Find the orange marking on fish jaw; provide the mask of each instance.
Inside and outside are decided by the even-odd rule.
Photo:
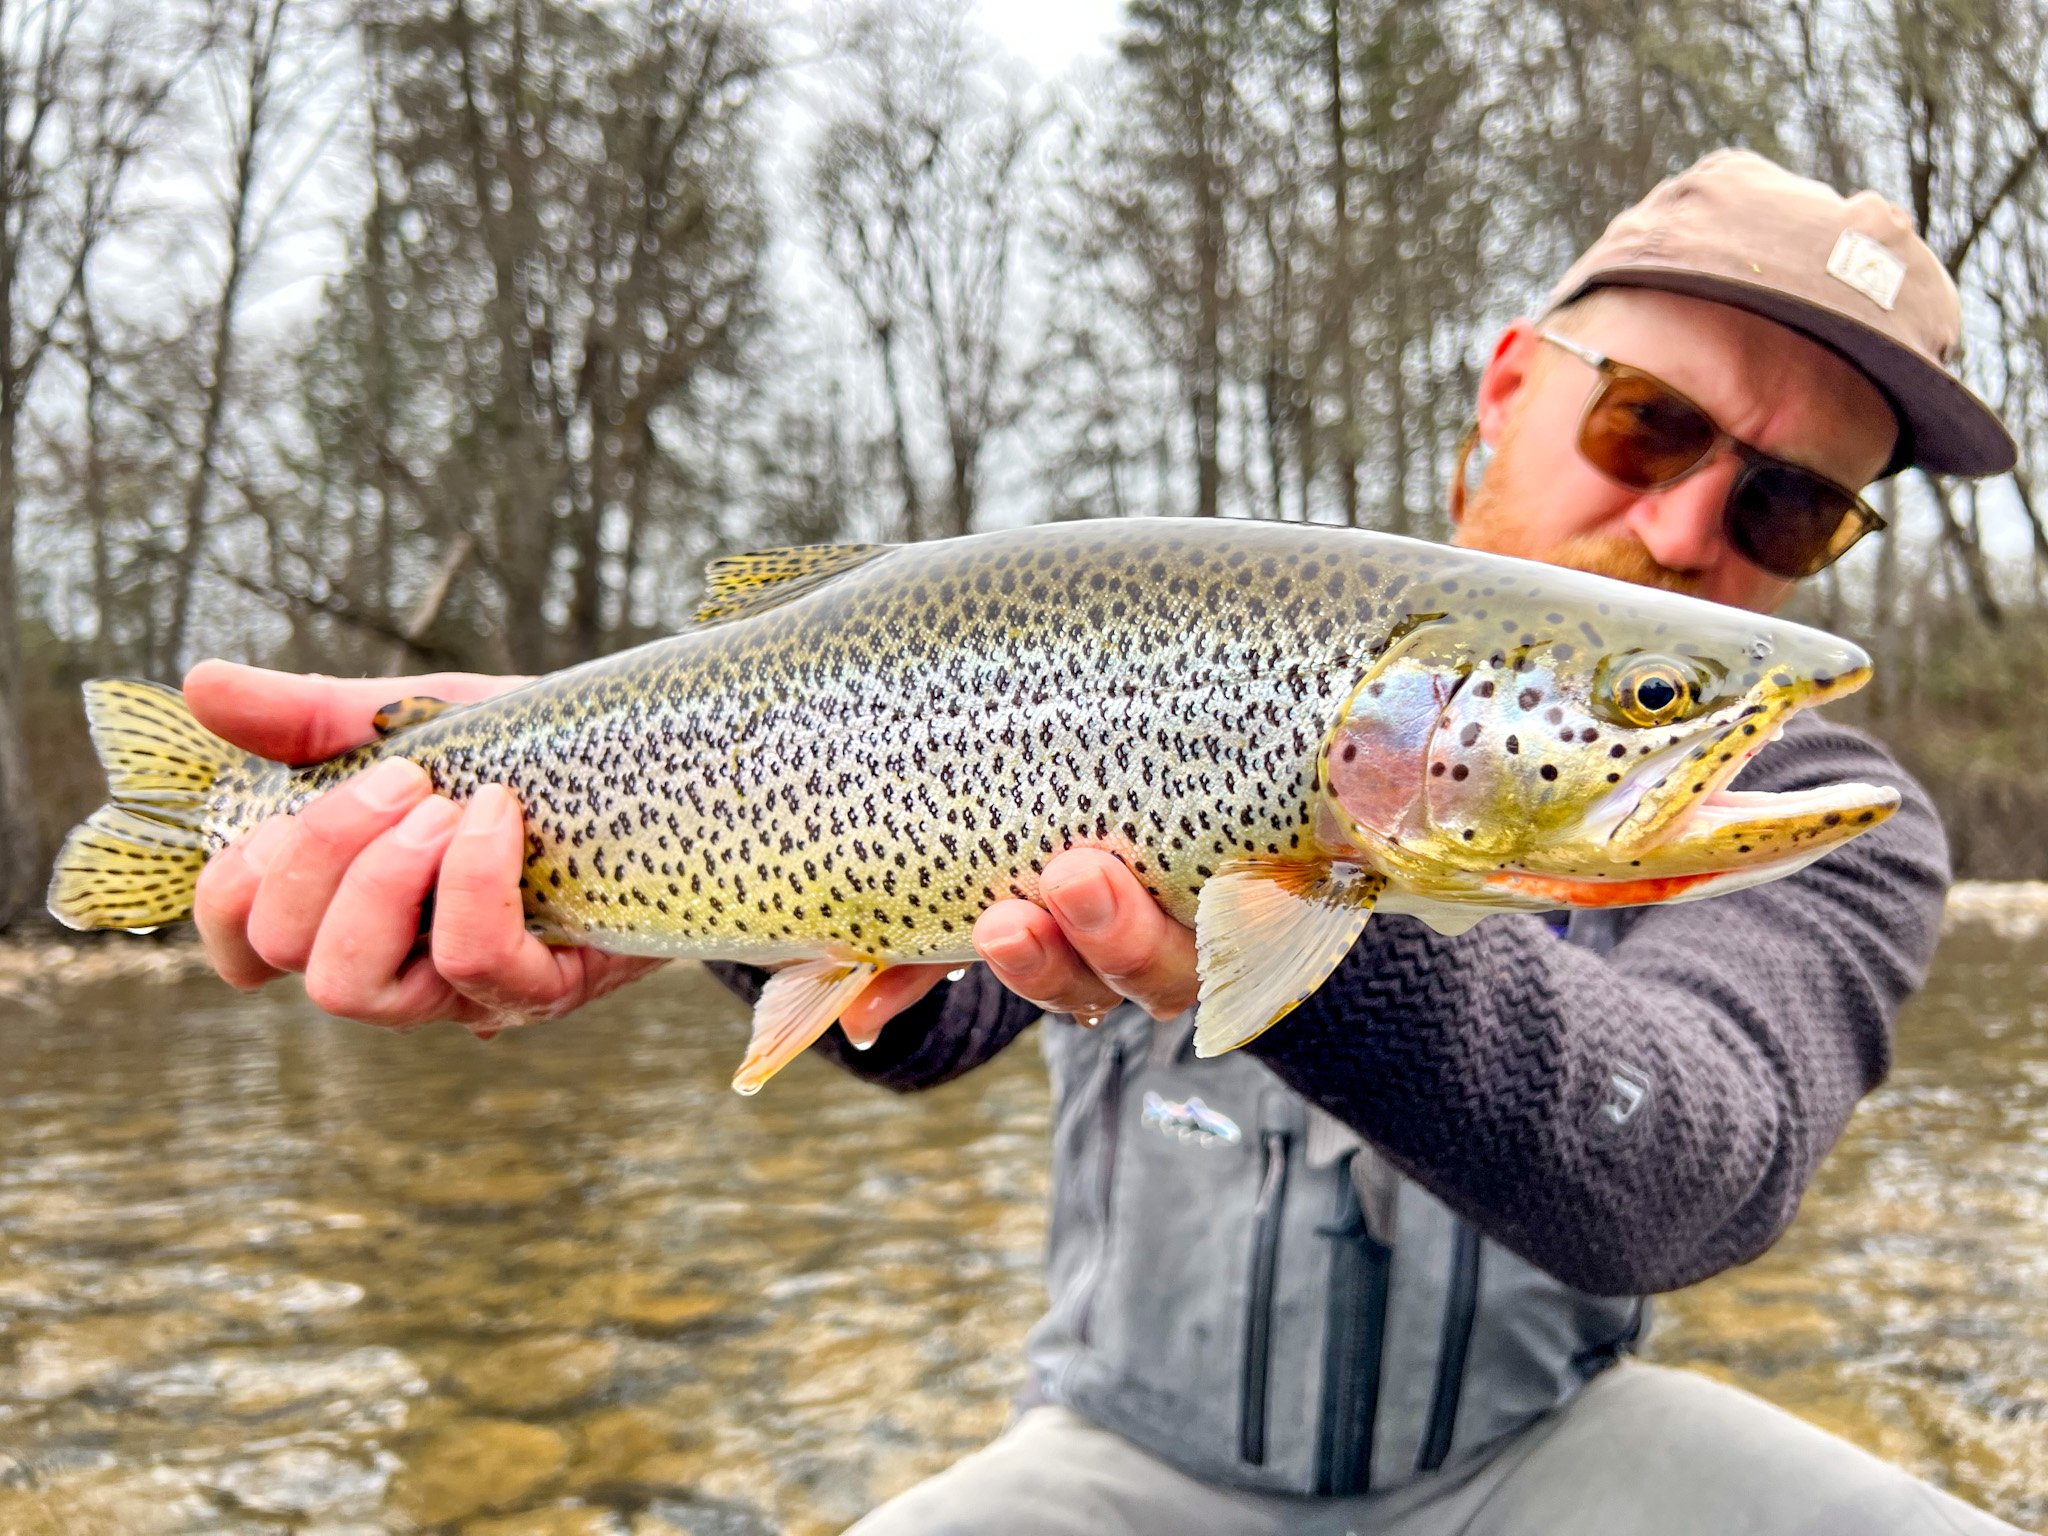
[[[1626,881],[1594,881],[1518,872],[1489,875],[1486,885],[1536,897],[1562,907],[1597,908],[1650,905],[1671,900],[1689,888],[1718,877],[1720,871]]]

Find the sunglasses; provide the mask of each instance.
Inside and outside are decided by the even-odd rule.
[[[1729,435],[1704,410],[1657,378],[1562,336],[1542,330],[1538,336],[1595,369],[1599,377],[1587,401],[1578,429],[1577,450],[1596,470],[1628,489],[1647,493],[1665,490],[1703,467],[1724,444],[1743,463],[1722,510],[1725,535],[1734,549],[1762,570],[1793,582],[1826,568],[1871,531],[1886,526],[1883,518],[1854,492],[1803,467],[1767,455]]]

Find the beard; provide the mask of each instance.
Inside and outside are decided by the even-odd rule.
[[[1637,537],[1625,534],[1577,534],[1560,541],[1541,539],[1517,511],[1518,491],[1533,478],[1521,465],[1522,415],[1517,411],[1510,419],[1479,483],[1470,493],[1455,539],[1463,547],[1533,560],[1691,596],[1699,594],[1701,578],[1663,566]]]

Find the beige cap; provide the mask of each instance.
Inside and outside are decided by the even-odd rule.
[[[1867,190],[1845,198],[1821,182],[1800,177],[1750,151],[1724,148],[1665,181],[1614,220],[1553,289],[1543,308],[1546,315],[1598,286],[1645,286],[1728,304],[1795,329],[1830,348],[1865,373],[1883,391],[1901,422],[1898,448],[1885,474],[1914,464],[1933,472],[1976,476],[2006,472],[2016,461],[2015,444],[1993,411],[1949,372],[1960,352],[1961,310],[1957,288],[1902,209]]]

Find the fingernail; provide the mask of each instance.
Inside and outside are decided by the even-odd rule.
[[[472,797],[465,813],[461,833],[465,836],[491,835],[499,832],[507,821],[516,811],[517,803],[511,792],[501,785],[490,784],[480,787]]]
[[[243,861],[259,875],[267,873],[281,851],[296,833],[296,823],[285,817],[275,817],[261,824],[241,845]]]
[[[361,778],[359,794],[364,803],[377,810],[395,811],[416,800],[428,781],[425,771],[407,759],[389,759],[379,764]]]
[[[1044,894],[1060,916],[1073,926],[1093,930],[1107,925],[1115,916],[1115,900],[1102,873],[1092,871],[1068,882],[1046,889]]]
[[[1034,970],[1042,964],[1045,957],[1043,948],[1034,935],[1026,930],[999,936],[983,942],[979,947],[984,957],[1000,968],[1022,972]]]
[[[442,843],[462,813],[452,802],[438,796],[433,796],[414,807],[391,833],[395,842],[411,848],[426,848]]]

